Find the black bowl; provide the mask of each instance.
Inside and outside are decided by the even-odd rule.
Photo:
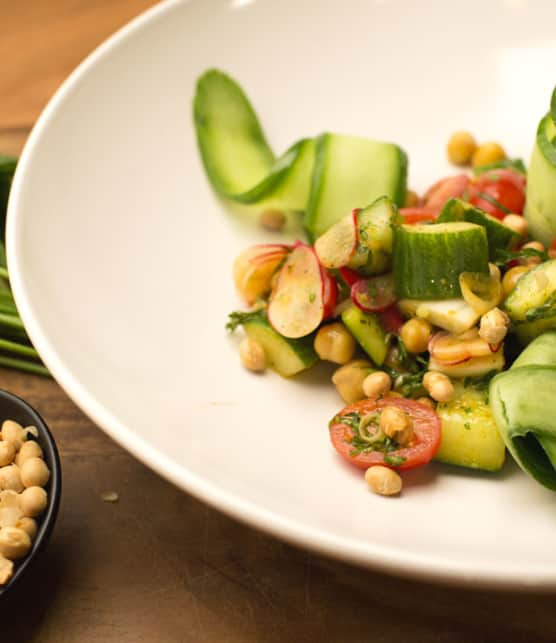
[[[12,587],[44,549],[48,542],[56,520],[61,496],[61,467],[58,453],[54,439],[42,417],[26,402],[20,398],[6,391],[0,390],[0,425],[4,420],[11,419],[26,427],[32,425],[36,427],[39,434],[36,440],[43,450],[44,459],[50,470],[50,479],[45,489],[48,495],[48,505],[46,511],[37,518],[38,526],[38,531],[30,552],[25,558],[15,562],[13,578],[5,585],[0,587],[0,597]]]

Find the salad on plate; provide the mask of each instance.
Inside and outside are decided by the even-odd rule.
[[[279,158],[271,150],[252,105],[237,82],[218,70],[208,70],[198,80],[194,102],[194,118],[199,148],[208,178],[218,195],[245,208],[268,230],[279,230],[289,222],[302,222],[305,236],[290,243],[271,242],[246,248],[233,264],[233,280],[246,309],[230,313],[227,329],[245,332],[239,348],[242,365],[255,372],[269,368],[289,378],[325,360],[336,365],[331,380],[345,406],[329,422],[329,437],[339,456],[364,471],[369,488],[382,495],[398,495],[403,487],[400,472],[435,461],[494,473],[502,468],[507,451],[527,474],[550,489],[556,490],[556,205],[556,89],[548,112],[540,122],[529,168],[519,159],[510,159],[501,145],[492,141],[478,146],[472,134],[458,131],[447,143],[448,160],[467,169],[434,183],[421,197],[407,188],[408,157],[397,144],[332,133],[298,140]]]

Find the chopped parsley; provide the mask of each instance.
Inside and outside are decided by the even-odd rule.
[[[540,251],[534,248],[524,248],[514,251],[500,248],[496,250],[495,264],[502,267],[511,261],[525,259],[533,257],[539,257],[543,263],[549,259],[548,253],[545,251]]]
[[[226,325],[226,329],[232,332],[239,326],[252,321],[260,321],[265,319],[265,315],[264,311],[260,310],[247,312],[235,311],[229,314],[229,320]]]
[[[393,455],[385,454],[384,456],[384,460],[385,464],[387,464],[391,466],[399,466],[408,460],[405,457],[397,455]]]

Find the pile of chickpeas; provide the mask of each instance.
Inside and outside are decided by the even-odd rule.
[[[13,576],[14,562],[23,558],[29,553],[38,528],[36,520],[47,508],[48,498],[44,488],[49,481],[50,472],[44,460],[41,447],[34,439],[38,434],[37,429],[31,426],[24,428],[14,420],[5,420],[2,425],[0,435],[0,585],[5,585]]]

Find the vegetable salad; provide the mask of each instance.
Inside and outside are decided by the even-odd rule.
[[[213,187],[225,199],[247,205],[265,229],[278,230],[290,219],[302,217],[307,238],[287,244],[269,242],[245,249],[233,264],[233,280],[247,310],[231,312],[227,328],[244,330],[239,354],[244,367],[257,372],[270,368],[289,378],[323,360],[337,365],[331,381],[346,406],[329,421],[329,437],[339,456],[363,470],[371,490],[383,495],[397,495],[403,487],[399,472],[436,460],[454,465],[494,472],[501,470],[508,450],[524,471],[549,488],[556,489],[556,414],[550,413],[556,378],[556,262],[553,239],[556,235],[556,98],[540,125],[529,171],[520,159],[509,159],[499,142],[477,144],[470,132],[456,132],[447,143],[447,156],[453,164],[472,169],[437,181],[421,197],[407,188],[407,154],[396,144],[331,133],[299,140],[278,158],[270,148],[253,108],[241,88],[224,73],[212,69],[199,78],[194,103],[194,116],[201,156]]]

